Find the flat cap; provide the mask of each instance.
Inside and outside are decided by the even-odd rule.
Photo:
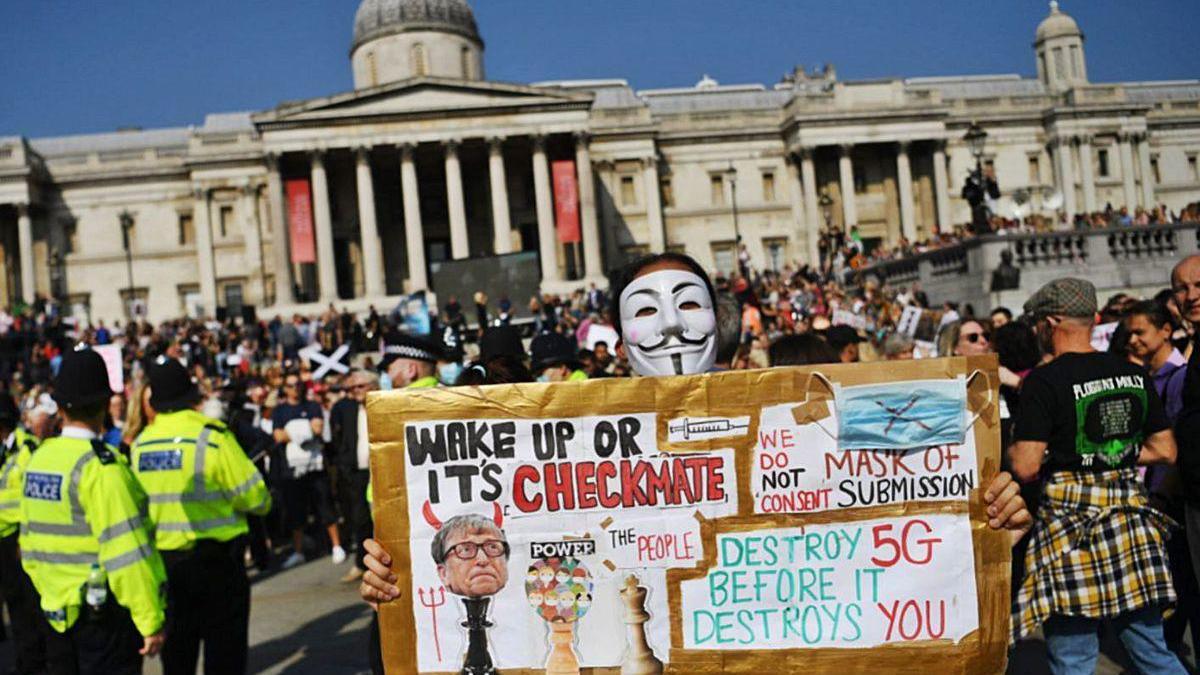
[[[1076,278],[1063,278],[1047,283],[1030,297],[1024,304],[1024,313],[1037,317],[1056,315],[1085,318],[1094,316],[1098,310],[1098,306],[1095,287],[1091,282]]]

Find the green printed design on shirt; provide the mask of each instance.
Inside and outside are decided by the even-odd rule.
[[[1108,387],[1080,396],[1076,387],[1076,451],[1080,455],[1083,466],[1089,467],[1098,459],[1109,467],[1119,466],[1132,454],[1136,454],[1144,438],[1143,430],[1148,408],[1147,392],[1143,386]],[[1106,378],[1111,383],[1114,378]]]

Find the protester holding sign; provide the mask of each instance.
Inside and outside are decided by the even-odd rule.
[[[608,635],[614,619],[611,595],[599,596],[593,555],[603,546],[609,571],[640,570],[619,594],[630,636],[627,653],[656,666],[666,635],[665,568],[694,566],[703,556],[697,512],[708,522],[761,511],[755,506],[739,506],[734,451],[707,442],[725,437],[741,453],[763,439],[748,437],[745,417],[672,416],[663,421],[670,443],[706,443],[690,453],[662,452],[657,413],[619,407],[654,404],[622,393],[637,381],[600,383],[616,397],[609,401],[597,387],[595,404],[570,403],[549,391],[561,387],[592,387],[587,383],[560,383],[488,407],[489,389],[462,401],[493,412],[483,416],[431,393],[406,399],[401,435],[405,450],[389,456],[403,465],[404,483],[396,471],[376,475],[376,509],[408,508],[411,543],[418,551],[433,530],[432,552],[442,590],[467,598],[496,595],[494,605],[508,607],[516,589],[504,589],[509,565],[551,555],[558,565],[531,563],[526,579],[527,601],[550,626],[550,663],[580,657],[612,664],[613,652],[570,655],[573,626],[590,608],[586,622]],[[966,514],[859,522],[853,527],[812,528],[810,541],[802,528],[784,527],[717,539],[717,564],[683,588],[686,635],[678,646],[689,650],[734,649],[730,622],[745,599],[744,566],[770,565],[771,585],[791,583],[792,603],[805,601],[805,588],[819,582],[824,611],[839,613],[832,621],[763,599],[758,605],[774,629],[743,626],[738,633],[763,649],[833,645],[841,638],[867,646],[892,641],[938,638],[952,620],[957,641],[977,625],[972,556],[937,553],[935,567],[923,567],[914,542],[922,532],[932,555],[941,539],[971,543]],[[624,269],[614,285],[619,349],[643,377],[702,374],[712,369],[716,356],[715,294],[706,275],[689,257],[667,254],[646,258]],[[887,387],[888,406],[898,407],[883,435],[899,422],[911,447],[950,442],[945,449],[921,447],[912,462],[956,462],[969,449],[968,471],[956,476],[919,476],[910,482],[914,491],[937,482],[971,485],[977,466],[967,420],[967,377],[955,379],[894,384]],[[455,606],[431,585],[428,558],[405,550],[400,568],[376,541],[368,541],[361,595],[374,606],[402,596],[398,583],[423,584],[403,591],[420,616],[393,615],[395,620],[415,620],[421,670],[445,670],[459,659],[446,634]],[[940,628],[911,632],[916,601],[898,599],[865,608],[852,600],[856,570],[861,594],[864,569],[895,566],[887,579],[951,575],[971,582],[927,588],[944,612]],[[482,663],[480,654],[498,648],[516,668],[537,666],[537,645],[520,638],[526,617],[504,614],[495,621],[502,645],[484,635],[491,623],[467,603],[465,625],[471,625],[463,672]],[[983,491],[990,527],[1024,533],[1031,519],[1009,475],[1001,473]],[[935,407],[921,413],[946,433],[928,435],[890,399],[923,391]],[[595,526],[598,537],[553,541],[540,518],[554,517],[565,532]],[[466,532],[453,533],[439,520],[448,503],[479,522]],[[683,379],[663,379],[662,406],[684,405]],[[812,432],[820,425],[799,417],[816,409],[791,403],[786,423]],[[373,413],[372,441],[397,438],[376,424],[394,425],[384,413]],[[524,409],[533,400],[570,408],[571,415]],[[878,554],[892,527],[899,537],[895,559]],[[837,414],[852,414],[858,390],[846,389]],[[767,387],[745,406],[766,405],[782,389]],[[476,570],[482,590],[476,594],[456,570]],[[489,500],[495,508],[494,531],[477,513]],[[501,509],[520,517],[507,532],[499,529]],[[456,567],[457,546],[466,543],[469,567]],[[687,386],[713,387],[708,378],[688,378]],[[834,574],[846,601],[840,605],[833,595]],[[882,460],[885,466],[909,467],[901,457]],[[965,504],[967,492],[956,490],[947,500]],[[862,538],[874,536],[874,563]],[[785,371],[772,371],[783,381],[796,382]],[[805,579],[810,572],[824,575],[820,582]],[[825,437],[832,454],[841,446]],[[813,405],[832,410],[827,399]],[[839,432],[847,444],[854,434]],[[386,400],[374,399],[377,412]],[[904,372],[919,372],[914,362]]]

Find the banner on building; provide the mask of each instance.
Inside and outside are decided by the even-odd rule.
[[[559,243],[577,243],[581,241],[581,233],[578,194],[578,186],[575,171],[575,162],[571,160],[556,160],[551,163],[557,234]]]
[[[388,673],[542,672],[885,672],[990,673],[1003,671],[1008,641],[1010,548],[1008,534],[987,529],[980,495],[999,467],[997,364],[993,356],[904,362],[727,372],[692,376],[381,392],[368,398],[376,536],[392,557],[401,597],[381,607],[382,646]]]
[[[285,184],[291,256],[292,263],[316,263],[310,180],[302,178],[286,180]]]

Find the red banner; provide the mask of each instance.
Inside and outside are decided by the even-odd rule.
[[[310,181],[307,179],[292,179],[285,182],[289,231],[290,237],[291,259],[292,263],[316,263]]]
[[[575,164],[573,160],[557,160],[552,162],[553,189],[556,213],[556,224],[559,243],[577,243],[581,241],[581,233],[578,198],[578,187],[575,172]]]

